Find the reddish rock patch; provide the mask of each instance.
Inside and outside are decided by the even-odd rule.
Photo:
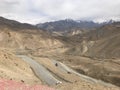
[[[38,85],[30,86],[23,83],[16,82],[11,80],[0,80],[0,90],[54,90],[54,89],[46,86],[40,85]]]

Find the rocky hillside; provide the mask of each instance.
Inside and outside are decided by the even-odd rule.
[[[90,49],[89,52],[90,56],[94,56],[94,55],[98,57],[107,58],[120,58],[120,41],[119,43],[120,35],[120,23],[119,22],[115,23],[112,23],[114,24],[104,26],[93,32],[90,37],[92,37],[88,39],[90,39],[95,42],[95,43],[91,49],[90,47],[91,51]]]
[[[70,38],[69,39],[69,40],[67,39],[67,42],[73,44],[73,47],[78,49],[76,50],[80,52],[76,54],[81,54],[79,53],[84,52],[84,56],[85,55],[93,57],[96,56],[96,57],[113,58],[119,58],[120,54],[120,50],[119,49],[120,45],[119,41],[120,37],[120,23],[118,22],[108,25],[103,26],[99,28],[96,28],[96,30],[94,30],[87,32],[72,36],[66,38]],[[84,51],[81,51],[82,50]]]
[[[36,27],[31,25],[19,23],[19,22],[9,20],[2,18],[0,18],[0,44],[1,42],[0,46],[1,48],[5,48],[17,50],[19,51],[20,50],[36,50],[44,48],[48,49],[50,48],[54,48],[61,47],[63,44],[58,40],[53,37],[46,32],[36,28]]]

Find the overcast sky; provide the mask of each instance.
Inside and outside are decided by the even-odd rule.
[[[68,18],[78,20],[92,20],[102,22],[100,21],[112,19],[115,20],[120,20],[120,0],[0,0],[0,16],[3,16],[7,18],[17,20],[21,22],[24,22],[34,24],[42,22],[52,21],[57,20],[64,19]]]

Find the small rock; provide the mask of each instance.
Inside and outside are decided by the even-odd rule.
[[[20,81],[24,83],[24,80],[22,80]]]

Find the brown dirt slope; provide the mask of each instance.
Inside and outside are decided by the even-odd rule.
[[[42,82],[34,75],[34,74],[29,65],[22,60],[18,58],[13,54],[9,52],[9,51],[5,49],[6,50],[0,50],[0,78],[11,80],[16,80],[16,81],[25,83],[30,84],[38,84]]]

